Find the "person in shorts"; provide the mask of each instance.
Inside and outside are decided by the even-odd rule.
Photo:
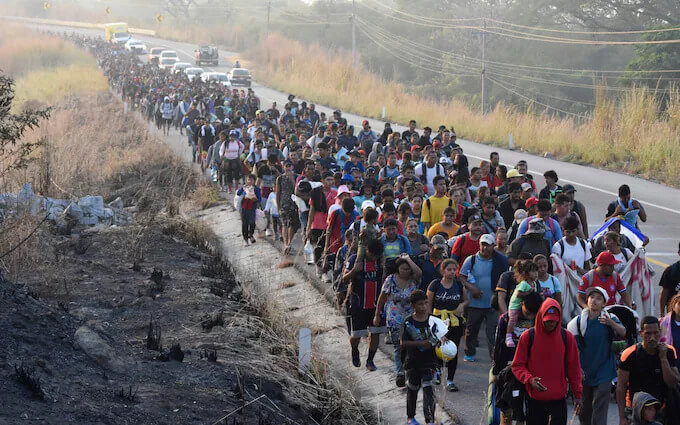
[[[355,267],[357,256],[353,255],[348,259],[343,277],[348,286],[345,300],[347,329],[350,335],[349,341],[351,346],[352,362],[356,368],[361,366],[359,347],[360,338],[369,337],[369,350],[366,362],[366,368],[370,371],[377,370],[373,360],[379,345],[379,334],[387,332],[385,318],[383,314],[378,326],[374,326],[373,321],[377,305],[377,301],[382,288],[381,276],[383,276],[382,258],[384,249],[382,242],[378,239],[374,239],[367,243],[364,259]]]

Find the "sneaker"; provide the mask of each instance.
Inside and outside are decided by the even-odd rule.
[[[358,349],[359,348],[352,348],[352,353],[351,351],[352,359],[352,363],[354,367],[360,367],[361,363],[360,358],[360,353]]]
[[[405,387],[406,384],[405,375],[400,373],[401,374],[397,374],[396,379],[396,385],[398,388],[402,388]]]
[[[378,369],[372,360],[367,360],[366,363],[366,369],[369,371],[375,371]]]
[[[464,357],[464,362],[474,362],[476,361],[474,356],[470,356],[466,355]]]
[[[407,420],[407,425],[420,425],[420,424],[415,418],[411,418]]]
[[[270,229],[267,229],[265,232],[265,236],[270,237],[274,234],[273,233]]]
[[[453,381],[447,381],[447,385],[446,387],[447,391],[452,392],[458,392],[459,390],[457,386],[455,385]]]
[[[249,242],[246,240],[244,240],[243,245],[244,247],[248,247],[249,246]]]
[[[256,238],[255,240],[254,236],[251,236],[250,238],[250,242],[253,244],[257,243],[256,242]]]
[[[441,383],[441,371],[438,369],[436,369],[434,375],[433,380],[433,384],[436,385],[440,385]]]

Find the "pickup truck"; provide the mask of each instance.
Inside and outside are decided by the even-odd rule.
[[[219,58],[218,49],[211,46],[203,45],[198,48],[195,52],[195,62],[196,66],[200,66],[202,64],[210,64],[214,66],[218,66],[219,62]]]

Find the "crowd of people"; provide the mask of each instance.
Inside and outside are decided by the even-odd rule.
[[[309,266],[337,293],[337,307],[346,317],[352,366],[376,371],[374,359],[382,338],[393,346],[395,386],[405,388],[407,424],[415,424],[417,394],[422,389],[425,422],[434,424],[435,400],[433,387],[443,384],[448,391],[457,392],[458,355],[447,356],[438,347],[450,340],[462,349],[464,362],[476,362],[480,331],[484,325],[485,348],[490,355],[493,394],[490,423],[567,424],[567,400],[571,398],[582,425],[605,425],[614,381],[620,424],[676,424],[680,417],[679,367],[680,331],[680,264],[664,271],[659,316],[636,317],[633,302],[620,273],[639,247],[624,231],[648,220],[643,204],[632,198],[629,186],[622,185],[615,200],[594,213],[607,223],[605,233],[590,238],[587,212],[572,184],[561,185],[556,170],[546,171],[542,183],[529,174],[526,160],[506,168],[497,152],[473,166],[457,142],[453,126],[425,127],[421,132],[413,120],[405,131],[397,131],[388,123],[376,132],[365,119],[356,130],[338,109],[328,116],[291,94],[280,110],[275,102],[266,110],[252,90],[229,89],[217,83],[205,82],[140,61],[137,56],[97,39],[71,36],[75,42],[92,50],[114,90],[167,134],[173,126],[186,136],[194,157],[223,191],[233,193],[241,216],[244,247],[268,237],[281,242],[284,256],[296,256],[307,250]],[[573,318],[564,310],[569,294],[552,272],[559,260],[581,279],[574,302],[580,312]],[[448,322],[446,337],[435,339],[428,319],[432,315]],[[265,213],[268,225],[258,231],[255,225],[257,209]],[[363,360],[359,347],[363,338],[368,338],[367,356]]]

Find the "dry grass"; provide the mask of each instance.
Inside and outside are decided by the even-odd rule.
[[[220,196],[218,188],[215,184],[211,184],[206,182],[201,183],[203,184],[199,184],[194,193],[192,198],[200,209],[206,209],[224,202]]]
[[[0,31],[0,67],[4,74],[17,78],[29,73],[46,68],[55,68],[73,65],[91,65],[97,67],[94,58],[67,41],[54,37],[34,32],[22,25],[4,25]]]
[[[484,117],[458,100],[439,102],[409,93],[403,86],[383,79],[365,70],[353,71],[349,54],[341,51],[329,51],[317,45],[307,45],[273,34],[247,52],[245,56],[255,64],[254,73],[258,80],[276,88],[318,102],[370,117],[380,117],[384,105],[390,121],[404,123],[416,118],[420,126],[428,125],[435,128],[442,124],[455,126],[458,135],[467,139],[491,144],[506,145],[509,133],[513,134],[516,147],[540,154],[548,152],[563,160],[586,163],[653,178],[674,186],[680,186],[680,170],[676,165],[680,159],[680,91],[672,94],[666,113],[660,113],[657,102],[647,89],[637,89],[624,97],[616,104],[600,95],[591,121],[582,124],[570,119],[557,118],[545,113],[527,113],[501,103]]]
[[[16,96],[13,110],[20,110],[27,101],[38,99],[42,102],[50,102],[57,101],[67,96],[80,95],[88,95],[107,90],[108,85],[105,77],[99,71],[94,63],[90,64],[64,66],[47,70],[42,70],[30,72],[25,76],[16,80]]]

